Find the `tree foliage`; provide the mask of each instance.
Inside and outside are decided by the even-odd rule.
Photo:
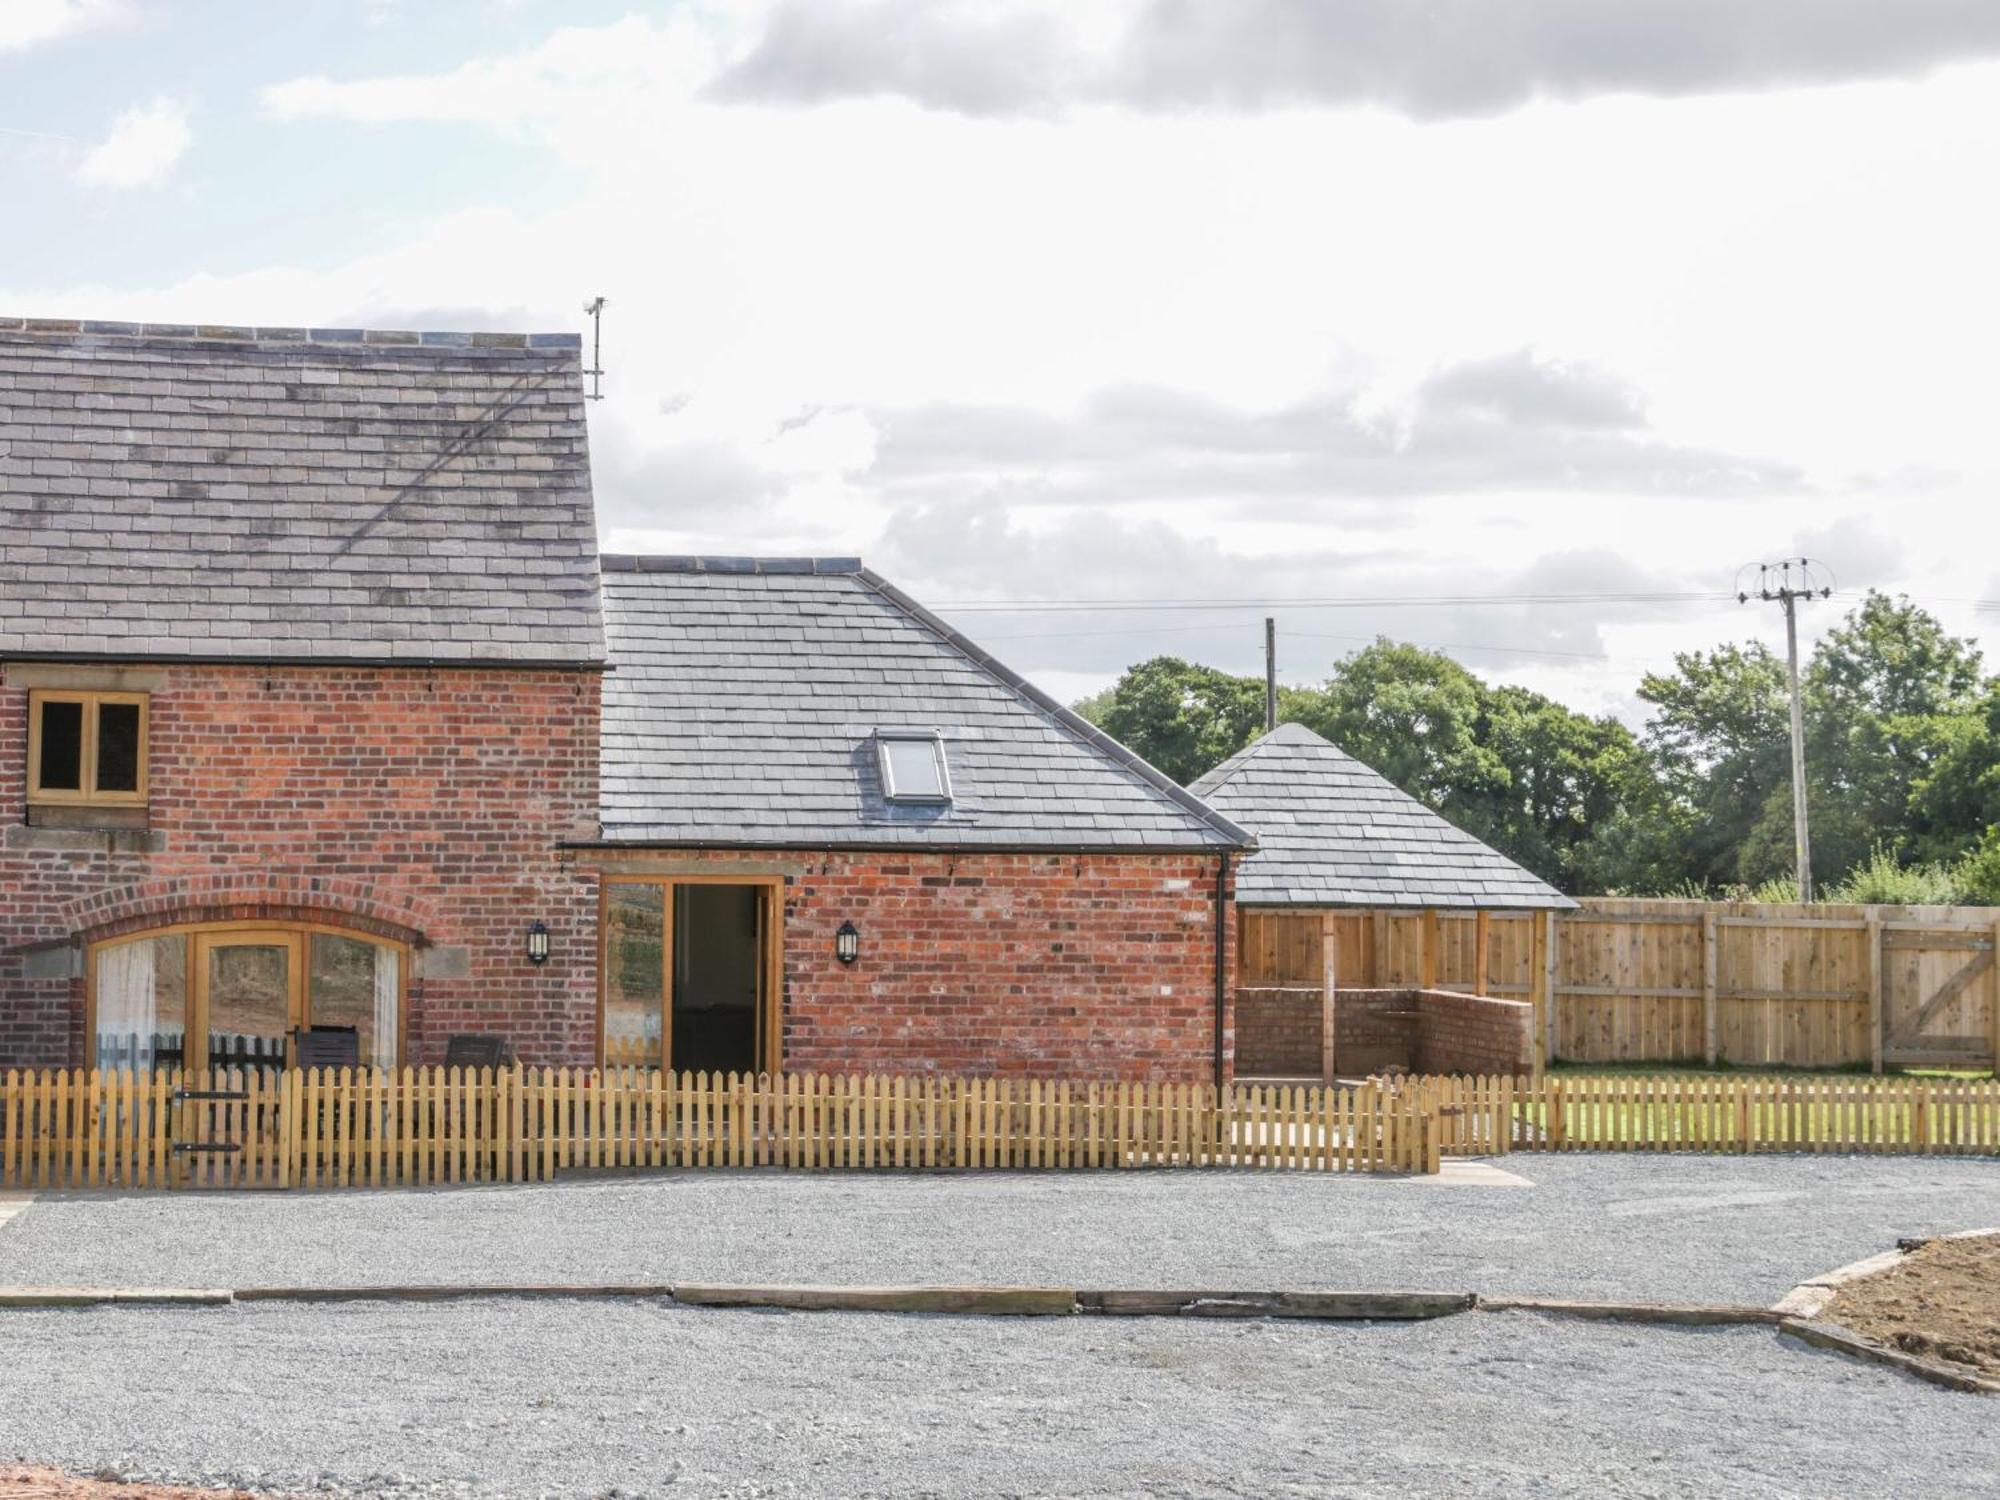
[[[1341,659],[1321,685],[1281,693],[1281,716],[1314,729],[1474,835],[1571,893],[1777,890],[1794,872],[1786,663],[1756,642],[1680,654],[1672,671],[1645,675],[1637,689],[1647,720],[1637,736],[1614,718],[1583,715],[1526,688],[1491,684],[1442,654],[1382,639]],[[2000,684],[1984,677],[1979,651],[1911,602],[1871,592],[1822,638],[1802,673],[1815,879],[1821,885],[2000,901]],[[1185,783],[1253,740],[1263,724],[1263,683],[1162,656],[1130,669],[1111,690],[1078,706],[1098,724]]]

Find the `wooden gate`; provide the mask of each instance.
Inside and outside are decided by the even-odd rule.
[[[1976,1069],[1995,1066],[1996,1005],[1994,929],[1921,929],[1886,924],[1881,930],[1882,1058],[1887,1065]]]
[[[285,1072],[262,1068],[220,1070],[181,1078],[166,1096],[166,1130],[171,1186],[204,1188],[276,1188],[290,1185],[290,1163],[287,1148],[290,1088]]]

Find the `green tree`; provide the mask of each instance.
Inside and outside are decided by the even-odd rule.
[[[1815,877],[1823,885],[1869,862],[1878,844],[1900,863],[1954,858],[1979,834],[1964,806],[1979,781],[1981,749],[1968,727],[1980,685],[1980,658],[1970,642],[1949,636],[1931,615],[1907,602],[1872,592],[1825,637],[1807,665],[1802,683]],[[1789,753],[1789,705],[1784,663],[1754,643],[1680,655],[1673,673],[1647,675],[1638,695],[1652,707],[1643,740],[1665,798],[1656,806],[1628,797],[1628,818],[1604,828],[1592,873],[1606,886],[1643,891],[1675,886],[1754,886],[1791,873],[1794,861]],[[1924,808],[1920,793],[1928,785],[1933,806]]]
[[[1504,781],[1484,783],[1484,796],[1455,795],[1447,809],[1464,827],[1568,892],[1590,888],[1597,875],[1598,831],[1650,796],[1651,771],[1632,733],[1613,717],[1581,715],[1543,695],[1520,687],[1504,686],[1484,689],[1479,737],[1503,766]]]
[[[1162,655],[1129,669],[1110,690],[1075,705],[1080,713],[1179,782],[1188,783],[1245,745],[1261,731],[1264,720],[1264,688],[1261,679],[1237,676]]]
[[[1950,636],[1932,615],[1907,601],[1872,592],[1818,646],[1805,678],[1815,872],[1837,875],[1869,863],[1878,845],[1901,863],[1957,856],[1978,837],[1978,827],[1924,826],[1916,799],[1975,716],[1981,687],[1981,655],[1970,640]],[[1776,820],[1767,812],[1766,822],[1779,821],[1789,837],[1789,813]]]
[[[1946,860],[1965,851],[1994,845],[1994,831],[2000,824],[2000,682],[1991,683],[1969,712],[1946,721],[1936,757],[1917,779],[1910,798],[1910,836],[1920,857]]]
[[[1452,658],[1383,638],[1343,659],[1318,695],[1294,705],[1295,718],[1441,813],[1495,795],[1506,787],[1508,770],[1498,754],[1480,741],[1485,691],[1479,679]]]
[[[1586,717],[1528,689],[1490,685],[1447,656],[1383,638],[1336,663],[1323,687],[1282,691],[1279,717],[1306,724],[1451,820],[1569,892],[1776,889],[1793,869],[1788,692],[1784,662],[1759,643],[1679,654],[1672,671],[1645,675],[1638,691],[1650,714],[1638,739],[1614,719]],[[1951,879],[2000,899],[2000,727],[2000,684],[1982,679],[1979,651],[1908,600],[1870,593],[1827,634],[1806,666],[1803,685],[1815,875],[1823,887],[1850,875],[1875,890],[1907,868],[1912,881]],[[1113,688],[1078,708],[1184,783],[1251,741],[1262,726],[1262,682],[1162,656],[1130,669]]]
[[[1674,672],[1643,676],[1637,695],[1652,708],[1642,742],[1653,771],[1654,796],[1629,795],[1627,816],[1604,830],[1592,871],[1604,888],[1648,892],[1681,885],[1718,886],[1757,881],[1776,871],[1743,867],[1743,835],[1759,822],[1774,792],[1788,789],[1788,715],[1784,664],[1758,643],[1677,654]]]

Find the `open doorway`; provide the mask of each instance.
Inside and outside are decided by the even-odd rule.
[[[603,914],[603,1058],[607,1065],[670,1068],[676,1071],[745,1072],[778,1070],[777,1016],[781,982],[777,936],[780,887],[776,881],[613,877],[607,880]]]
[[[764,959],[760,887],[744,885],[679,885],[673,888],[674,956],[671,1031],[674,1070],[755,1071],[758,1066]]]

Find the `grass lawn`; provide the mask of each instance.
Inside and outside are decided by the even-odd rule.
[[[1704,1067],[1559,1065],[1548,1070],[1547,1081],[1559,1087],[1564,1111],[1560,1138],[1570,1149],[1745,1149],[1810,1150],[2000,1152],[2000,1100],[1983,1088],[1979,1097],[1950,1097],[1971,1083],[1986,1083],[1992,1075],[1938,1072],[1909,1073],[1878,1079],[1848,1070],[1726,1069]],[[1550,1138],[1549,1104],[1533,1096],[1514,1103],[1516,1140],[1526,1133],[1530,1145]],[[1917,1098],[1924,1085],[1932,1086],[1945,1097]]]
[[[1866,1063],[1817,1069],[1764,1065],[1709,1064],[1696,1059],[1658,1062],[1594,1063],[1559,1060],[1549,1065],[1547,1075],[1554,1077],[1715,1077],[1738,1079],[1802,1080],[1866,1080],[1872,1076]],[[1958,1070],[1937,1068],[1889,1069],[1881,1076],[1892,1079],[1989,1080],[1997,1076],[1990,1070]]]

